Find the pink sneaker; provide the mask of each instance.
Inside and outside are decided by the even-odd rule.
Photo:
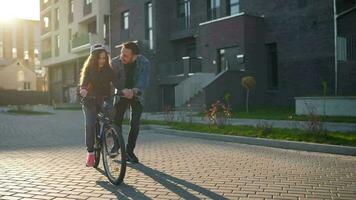
[[[87,157],[86,166],[89,167],[93,167],[95,163],[95,156],[93,152],[88,152]]]

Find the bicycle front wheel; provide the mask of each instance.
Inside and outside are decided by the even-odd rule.
[[[120,129],[116,125],[112,124],[104,128],[104,131],[102,145],[102,153],[103,161],[105,172],[110,182],[115,185],[119,185],[123,180],[125,175],[126,169],[126,156],[125,145],[123,137]]]

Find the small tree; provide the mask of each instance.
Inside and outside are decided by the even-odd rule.
[[[241,79],[241,83],[242,85],[246,90],[246,112],[249,113],[249,96],[250,90],[251,90],[255,87],[256,83],[255,78],[251,76],[246,76]]]

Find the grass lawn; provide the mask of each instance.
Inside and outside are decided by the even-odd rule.
[[[7,113],[19,115],[50,115],[54,113],[47,112],[33,111],[17,110],[8,110]]]
[[[265,135],[262,130],[252,126],[246,126],[228,125],[222,128],[222,127],[213,126],[209,127],[209,125],[205,124],[194,124],[179,122],[170,122],[150,120],[142,120],[142,124],[168,125],[171,129],[191,131],[208,133],[215,134],[242,136],[254,137],[263,138],[284,140],[295,141],[300,141],[316,143],[332,144],[337,145],[352,146],[356,146],[356,133],[328,132],[327,135],[322,135],[310,133],[304,130],[298,129],[294,129],[272,128],[271,132]]]
[[[247,114],[245,110],[241,110],[233,111],[232,114],[232,118],[258,119],[284,120],[289,120],[306,121],[310,118],[306,115],[303,115],[299,116],[295,115],[295,108],[293,107],[255,107],[257,108],[252,107],[251,106],[249,114],[248,112]],[[324,117],[320,116],[322,117],[322,121],[333,122],[337,122],[356,123],[356,117],[348,117],[328,116]],[[203,116],[202,112],[197,116]]]

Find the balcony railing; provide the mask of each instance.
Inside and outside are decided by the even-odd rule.
[[[43,61],[44,60],[50,58],[51,58],[52,54],[52,52],[50,51],[45,51],[41,53],[41,57]]]
[[[180,17],[176,19],[174,23],[172,23],[173,31],[180,31],[193,29],[198,27],[199,23],[203,21],[204,19],[200,16],[194,15],[190,15],[185,17]]]
[[[160,76],[170,76],[183,75],[184,73],[184,60],[182,59],[183,60],[172,61],[174,62],[169,62],[161,64],[158,65],[158,72]],[[201,58],[190,58],[186,61],[188,61],[189,67],[188,73],[195,73],[203,71],[202,70]]]
[[[189,64],[189,73],[193,73],[202,72],[202,62],[201,58],[190,58],[189,61],[190,61]]]
[[[84,34],[79,34],[79,35],[74,37],[71,42],[71,48],[72,52],[78,52],[89,49],[90,47],[90,45],[100,42],[99,36],[93,33],[82,33]]]
[[[88,44],[89,44],[90,40],[90,38],[89,34],[81,34],[77,36],[72,39],[72,49],[75,48]]]

